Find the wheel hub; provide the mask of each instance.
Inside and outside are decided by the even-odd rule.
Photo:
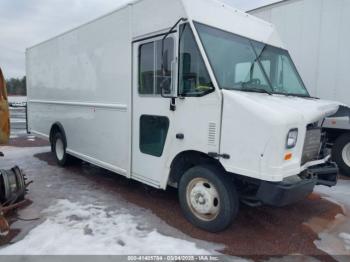
[[[192,190],[190,196],[191,194],[191,203],[195,210],[200,213],[203,214],[209,213],[212,207],[211,203],[213,202],[213,197],[204,186],[200,185],[196,185]]]
[[[55,147],[56,155],[59,160],[62,160],[64,156],[64,145],[62,140],[61,139],[57,139],[56,142]]]
[[[219,212],[219,196],[217,191],[215,187],[211,183],[204,179],[194,179],[189,185],[187,194],[189,194],[187,198],[189,203],[188,203],[193,213],[198,217],[203,220],[211,220],[215,219]]]

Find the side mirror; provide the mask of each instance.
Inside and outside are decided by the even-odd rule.
[[[177,96],[178,97],[176,85],[177,81],[177,59],[172,59],[170,71],[169,75],[169,70],[165,70],[168,65],[168,61],[169,51],[165,52],[165,43],[168,38],[168,37],[173,31],[180,23],[180,22],[187,21],[187,18],[180,18],[169,31],[165,35],[162,40],[162,57],[161,61],[162,65],[162,74],[163,80],[160,87],[161,89],[161,93],[162,97],[169,98],[171,98],[170,107],[171,112],[176,110],[175,100],[176,101]]]
[[[170,37],[169,38],[167,34],[162,40],[161,45],[161,76],[160,85],[161,93],[162,97],[169,98],[177,98],[176,81],[177,76],[176,74],[177,68],[176,66],[177,64],[175,56],[175,42],[174,38]]]
[[[176,62],[175,60],[171,62],[171,66],[170,70],[164,69],[163,72],[162,76],[162,80],[160,84],[161,92],[162,97],[169,98],[176,98],[177,96],[175,85],[176,71]]]
[[[167,97],[171,95],[171,89],[170,84],[171,86],[171,81],[170,77],[164,77],[160,85],[161,91],[162,98],[163,97]]]

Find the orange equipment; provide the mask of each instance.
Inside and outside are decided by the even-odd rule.
[[[0,69],[0,145],[3,145],[8,143],[10,134],[10,127],[9,108],[8,101],[7,97],[6,84],[1,68]]]
[[[27,183],[26,181],[27,179],[24,173],[16,166],[10,170],[4,170],[0,169],[0,238],[6,236],[9,232],[10,229],[9,224],[4,215],[17,208],[26,204],[25,196],[27,192],[27,187],[31,182]],[[6,82],[0,67],[0,145],[8,144],[9,140],[10,132],[10,125],[9,106],[7,97]],[[0,157],[4,156],[0,150]]]

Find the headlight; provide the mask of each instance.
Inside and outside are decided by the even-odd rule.
[[[298,129],[294,129],[290,130],[287,137],[286,146],[287,149],[290,149],[295,147],[297,143],[298,133]]]

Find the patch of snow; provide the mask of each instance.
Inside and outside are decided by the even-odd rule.
[[[15,118],[11,118],[10,121],[11,123],[16,124],[21,124],[26,123],[26,120],[24,119]]]
[[[27,101],[27,97],[25,96],[8,96],[8,101],[10,106],[17,107],[22,107],[26,105]]]
[[[8,101],[11,102],[27,102],[27,97],[25,96],[8,96]]]
[[[66,200],[60,200],[54,205],[43,212],[50,214],[45,222],[35,228],[21,241],[0,250],[0,255],[112,255],[143,255],[147,254],[158,255],[184,255],[188,254],[195,255],[210,255],[209,251],[198,248],[195,243],[163,235],[154,230],[150,231],[146,230],[138,221],[134,216],[110,210],[106,207],[94,204],[84,205]]]
[[[217,255],[219,250],[223,250],[225,246],[193,238],[170,226],[149,210],[140,207],[128,201],[116,192],[99,185],[94,179],[89,179],[90,176],[101,175],[106,179],[103,170],[83,164],[79,172],[69,169],[64,169],[41,160],[33,155],[50,153],[50,146],[33,148],[22,148],[5,146],[1,148],[6,157],[0,159],[1,168],[7,169],[17,165],[24,170],[28,178],[35,181],[30,187],[28,198],[34,202],[30,206],[18,211],[19,217],[28,219],[33,218],[40,218],[40,220],[28,222],[18,220],[10,226],[14,229],[19,229],[21,233],[12,241],[16,244],[0,248],[0,254],[14,254],[18,255],[35,254],[114,254],[118,255],[144,253],[148,255],[163,253],[170,254],[210,254]],[[117,227],[113,222],[119,222]],[[57,202],[58,198],[64,200]]]
[[[13,138],[26,137],[27,135],[27,134],[26,130],[11,128],[11,136],[9,137]]]
[[[344,209],[344,213],[349,214],[350,210],[350,180],[339,180],[337,185],[334,187],[329,188],[329,187],[322,186],[318,186],[315,191],[316,193],[320,194],[323,198],[333,202],[341,205]]]
[[[350,254],[350,218],[349,220],[350,212],[350,180],[339,180],[337,185],[331,188],[320,186],[316,188],[315,192],[321,195],[322,198],[325,199],[342,207],[344,215],[342,214],[338,214],[333,222],[329,226],[319,233],[319,239],[314,242],[317,247],[318,248],[331,255],[336,256],[344,255],[349,256]],[[338,256],[336,259],[342,261]]]
[[[345,246],[346,250],[349,250],[350,252],[350,234],[346,233],[341,233],[340,232],[339,237],[343,239],[346,244]]]
[[[350,234],[344,233],[340,233],[342,234],[339,234],[340,237],[349,242],[350,240]]]

